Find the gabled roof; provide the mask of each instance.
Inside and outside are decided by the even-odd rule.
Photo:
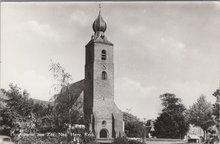
[[[78,100],[80,96],[83,96],[82,92],[84,91],[84,80],[84,79],[77,82],[71,84],[68,88],[69,89],[65,88],[64,88],[60,91],[62,91],[62,93],[57,95],[57,99],[60,101],[70,101],[72,105],[73,106],[77,100]],[[67,94],[68,91],[71,94]],[[79,101],[82,101],[82,97],[81,100]]]
[[[47,106],[50,102],[48,101],[36,99],[32,98],[33,102],[36,103],[42,104]]]

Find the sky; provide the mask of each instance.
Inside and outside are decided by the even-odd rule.
[[[210,2],[102,2],[102,16],[107,24],[106,37],[114,44],[115,88],[115,102],[121,110],[129,112],[141,118],[155,119],[161,111],[162,108],[159,96],[165,93],[174,93],[177,97],[182,99],[183,104],[188,108],[203,94],[205,95],[207,100],[214,104],[215,98],[212,94],[220,85],[220,2]],[[8,89],[9,83],[13,83],[26,90],[30,93],[30,97],[43,100],[49,100],[52,96],[50,89],[55,82],[49,70],[50,59],[61,64],[72,76],[74,82],[84,79],[85,51],[85,45],[90,41],[91,37],[94,33],[92,29],[92,23],[98,15],[99,7],[99,2],[33,2],[29,3],[23,2],[18,3],[14,2],[7,3],[2,1],[1,6],[1,88]]]

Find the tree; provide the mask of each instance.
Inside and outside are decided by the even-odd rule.
[[[12,109],[5,107],[7,108],[2,109],[0,112],[0,134],[5,135],[11,136],[10,135],[11,130],[15,127],[17,120],[18,122],[20,118],[21,120],[21,116],[15,112],[16,111]]]
[[[210,133],[208,141],[211,143],[219,143],[220,141],[220,117],[219,119],[220,111],[220,103],[218,103],[216,102],[213,106],[213,114],[212,112],[213,117],[211,118],[213,118],[214,126],[209,128],[208,131]]]
[[[51,114],[48,109],[49,109],[49,105],[47,106],[43,104],[39,103],[34,103],[32,107],[32,113],[31,118],[35,120],[33,122],[34,124],[36,129],[35,130],[35,131],[40,132],[44,131],[43,132],[45,131],[41,129],[44,129],[45,126],[50,127],[51,127],[51,124],[49,124],[44,120],[48,118],[48,114],[49,115]]]
[[[154,126],[155,130],[154,135],[155,135],[159,138],[175,138],[179,136],[177,136],[178,130],[178,125],[176,121],[174,119],[172,115],[167,112],[163,112],[157,119],[155,123],[155,128]]]
[[[40,103],[36,103],[34,105],[33,103],[32,109],[32,113],[37,117],[35,118],[40,118],[48,114],[48,107],[45,105]]]
[[[10,89],[6,91],[7,90],[2,90],[3,92],[6,96],[7,97],[5,101],[4,101],[6,105],[0,112],[0,116],[1,122],[0,121],[1,133],[4,134],[9,135],[12,130],[16,128],[17,128],[21,121],[25,121],[30,115],[32,110],[33,101],[28,98],[29,94],[26,90],[21,90],[17,85],[13,84],[9,84]]]
[[[139,121],[141,120],[137,117],[128,112],[123,112],[123,118],[124,122],[130,122]]]
[[[73,103],[75,102],[75,98],[72,94],[70,88],[71,84],[70,83],[72,79],[72,76],[58,63],[51,61],[50,67],[49,71],[51,71],[54,79],[58,82],[52,86],[52,90],[55,90],[56,94],[53,96],[54,102],[53,110],[52,111],[52,115],[54,116],[54,120],[57,132],[59,131],[63,131],[65,128],[65,123],[72,124],[82,122],[83,115],[76,109],[73,108]]]
[[[5,95],[9,98],[6,101],[5,99],[6,105],[7,107],[14,110],[20,115],[25,118],[25,117],[29,116],[32,110],[33,102],[33,100],[29,99],[29,92],[28,94],[27,90],[21,90],[21,88],[20,88],[15,84],[11,84],[13,83],[9,84],[10,89],[7,91],[4,90]]]
[[[162,105],[164,108],[163,107],[162,112],[176,113],[180,113],[178,112],[182,113],[185,109],[186,110],[185,106],[182,103],[181,99],[176,97],[176,95],[174,94],[168,93],[164,93],[166,94],[160,95],[161,102],[162,100]]]
[[[212,116],[213,120],[213,121],[215,125],[208,130],[210,133],[209,142],[212,143],[219,143],[220,139],[220,88],[216,90],[213,94],[213,96],[217,97],[216,98],[216,101],[214,105],[213,106],[213,113],[212,111],[213,118]]]
[[[220,131],[220,88],[216,90],[213,94],[216,98],[216,101],[213,107],[213,111],[214,121],[218,130],[218,134]]]
[[[161,94],[160,98],[162,101],[162,103],[163,107],[162,112],[155,122],[155,130],[153,133],[153,135],[159,138],[184,138],[189,128],[189,126],[187,122],[185,120],[183,112],[184,112],[186,108],[185,107],[181,102],[181,99],[176,97],[175,94],[166,93],[162,95]]]
[[[33,99],[29,98],[29,94],[27,90],[23,90],[15,84],[9,84],[9,90],[2,90],[6,97],[8,97],[4,100],[5,106],[5,108],[0,111],[0,118],[1,122],[0,123],[0,127],[3,128],[3,131],[7,130],[6,134],[7,134],[12,130],[18,125],[22,126],[20,127],[26,130],[24,131],[26,132],[34,132],[41,127],[41,118],[47,115],[48,113],[48,107],[42,104],[36,103],[34,104]]]
[[[195,124],[193,125],[198,126],[202,128],[204,132],[204,137],[206,140],[206,135],[208,128],[212,126],[214,123],[212,117],[212,104],[206,101],[205,97],[206,96],[202,95],[197,99],[197,102],[192,105],[186,113],[187,121],[191,124]]]
[[[123,113],[123,117],[125,124],[125,132],[128,137],[142,137],[143,135],[143,122],[142,122],[135,116],[130,113],[125,112]]]

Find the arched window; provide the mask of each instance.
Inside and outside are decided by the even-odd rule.
[[[104,119],[102,122],[102,125],[106,125],[106,121]]]
[[[107,74],[104,70],[102,73],[102,80],[107,80]]]
[[[100,132],[100,138],[107,138],[108,137],[108,133],[106,129],[102,129]]]
[[[107,57],[106,50],[102,50],[101,54],[101,58],[102,60],[106,60],[106,55]]]

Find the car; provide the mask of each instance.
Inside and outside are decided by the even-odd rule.
[[[0,136],[0,144],[14,144],[14,142],[12,142],[12,140],[9,136],[1,135]]]

